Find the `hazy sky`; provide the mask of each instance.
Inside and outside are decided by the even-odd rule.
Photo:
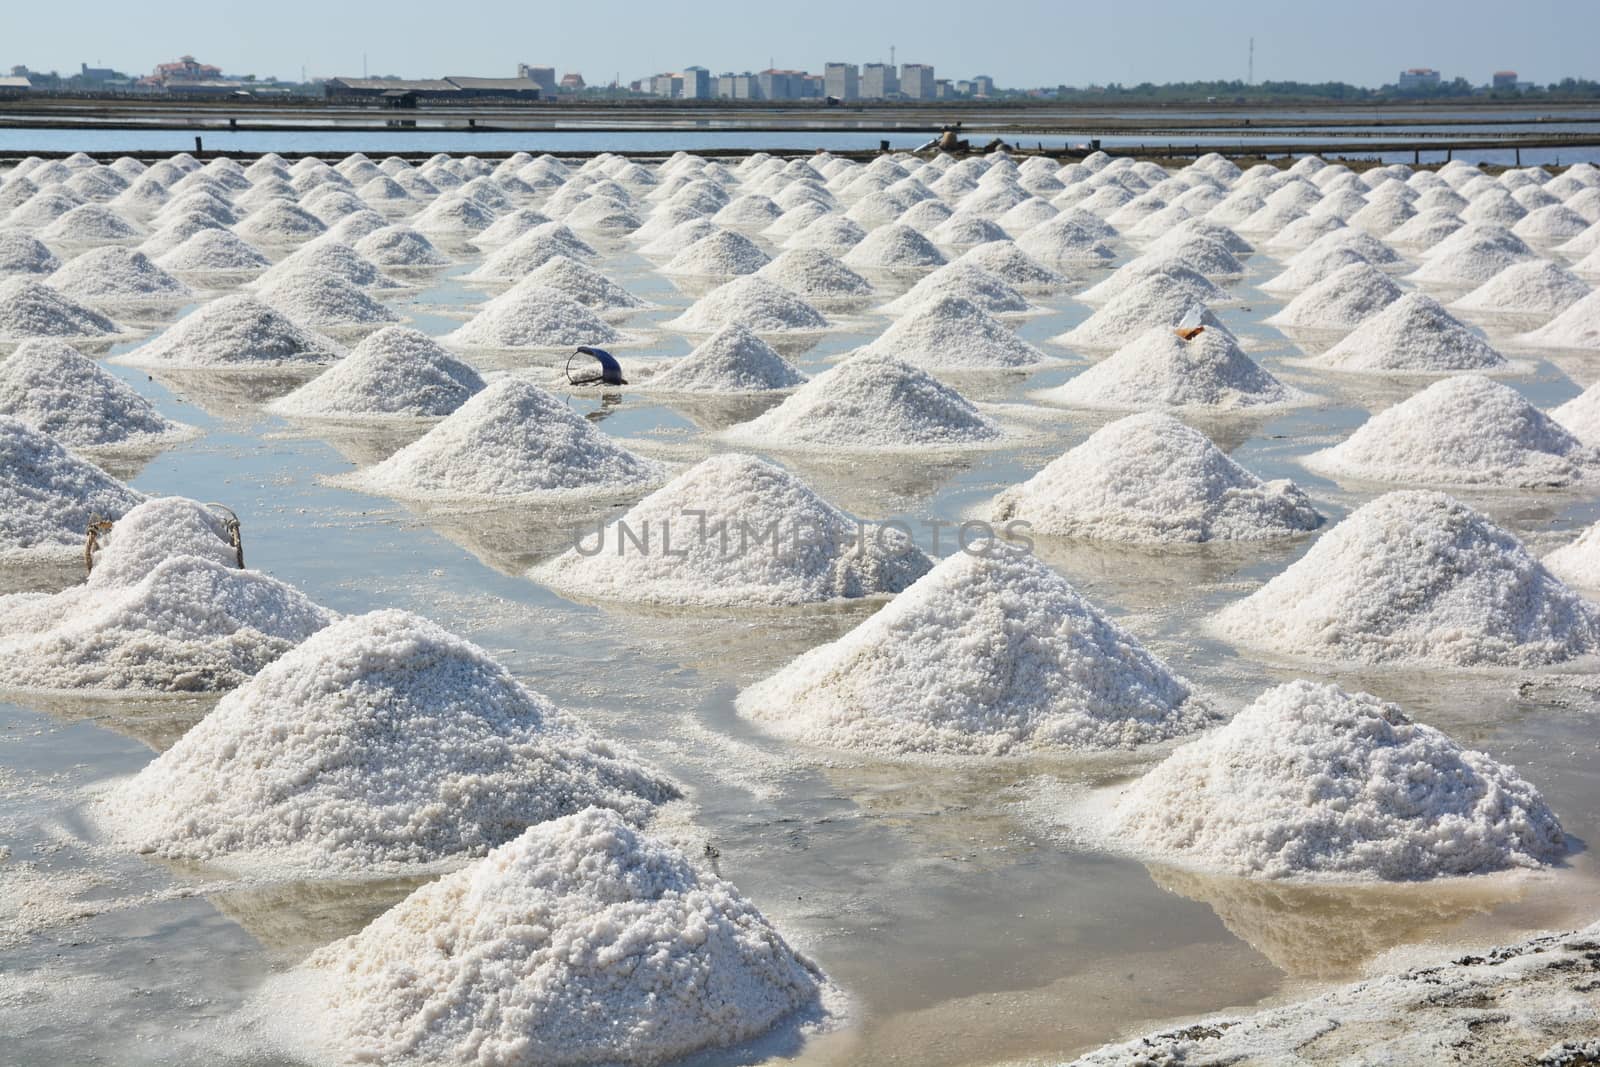
[[[140,74],[184,52],[232,72],[289,77],[361,73],[364,52],[371,72],[417,77],[451,74],[512,75],[518,61],[580,71],[590,82],[623,81],[699,63],[715,72],[780,66],[819,70],[825,60],[885,61],[893,44],[898,62],[932,62],[941,76],[993,75],[1000,84],[1018,86],[1245,77],[1248,38],[1256,38],[1256,79],[1340,80],[1373,85],[1392,82],[1401,67],[1430,66],[1481,84],[1493,70],[1514,69],[1526,80],[1545,82],[1567,76],[1600,76],[1600,0],[1151,0],[1078,2],[937,0],[887,3],[839,0],[729,4],[668,0],[656,3],[397,0],[254,0],[171,0],[61,3],[0,0],[0,65],[71,71],[84,61]]]

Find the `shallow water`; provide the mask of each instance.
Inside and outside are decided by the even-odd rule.
[[[736,689],[852,626],[869,608],[732,617],[573,605],[518,575],[529,562],[564,546],[563,515],[443,514],[324,486],[318,479],[379,459],[404,439],[283,422],[258,405],[293,384],[199,375],[162,379],[116,369],[171,416],[205,428],[204,437],[152,459],[133,481],[139,488],[225,502],[242,516],[249,562],[341,612],[396,606],[421,612],[485,646],[532,686],[638,750],[689,787],[695,832],[717,855],[717,865],[853,996],[858,1021],[796,1053],[798,1062],[951,1065],[1062,1057],[1161,1020],[1279,997],[1358,973],[1376,956],[1412,941],[1473,945],[1593,919],[1594,859],[1580,849],[1567,870],[1535,878],[1422,891],[1286,891],[1164,870],[1078,847],[1038,815],[1038,799],[1081,785],[1113,785],[1155,756],[964,766],[893,765],[795,749],[759,736],[732,713]],[[0,716],[0,918],[23,917],[21,934],[0,942],[0,1029],[10,1063],[298,1063],[274,1048],[274,1019],[242,1010],[263,980],[318,944],[351,932],[406,892],[410,883],[252,884],[217,872],[169,868],[100,847],[85,792],[135,771],[207,711],[206,703],[12,699]],[[1277,680],[1322,677],[1399,700],[1417,717],[1520,767],[1582,842],[1600,835],[1600,777],[1593,692],[1562,677],[1527,686],[1513,673],[1342,672],[1322,664],[1268,663],[1205,636],[1201,620],[1299,557],[1312,539],[1242,550],[1163,552],[1040,542],[1040,553],[1231,711]],[[1325,403],[1264,421],[1206,425],[1246,468],[1299,482],[1332,523],[1381,489],[1340,486],[1303,471],[1296,458],[1331,442],[1412,388],[1311,372],[1284,361],[1300,353],[1260,320],[1280,306],[1252,288],[1279,268],[1259,252],[1224,317],[1260,362]],[[930,519],[955,523],[1109,420],[1110,416],[1044,408],[1025,424],[1036,435],[1017,447],[942,460],[834,462],[784,458],[832,499],[871,518],[902,518],[931,549]],[[715,450],[720,416],[626,392],[571,400],[609,433],[682,464]],[[1594,495],[1467,496],[1543,551],[1600,515]],[[412,325],[437,335],[455,327],[462,304],[485,296],[458,281],[466,262],[399,302]],[[630,252],[617,252],[600,269],[661,307],[626,321],[636,331],[676,316],[689,299]],[[1543,406],[1579,391],[1567,373],[1543,360],[1510,381]],[[811,373],[869,338],[885,320],[869,318],[793,357]],[[1037,343],[1084,319],[1089,310],[1062,295],[1043,300],[1052,313],[1013,321]],[[1069,362],[997,388],[986,400],[1013,400],[1065,380],[1089,362],[1065,352]],[[662,330],[649,343],[617,349],[624,359],[685,354],[692,339]],[[560,366],[554,355],[496,361],[495,366]]]

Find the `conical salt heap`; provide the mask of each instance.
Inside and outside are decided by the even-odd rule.
[[[928,239],[910,227],[892,223],[871,231],[840,258],[851,268],[875,270],[895,270],[929,268],[943,265],[947,260]]]
[[[910,290],[882,307],[882,311],[899,316],[917,310],[943,297],[957,297],[968,301],[990,314],[1023,313],[1030,311],[1029,302],[1018,290],[984,268],[968,263],[951,263],[937,269],[920,280]]]
[[[810,301],[857,301],[873,294],[875,288],[866,280],[827,251],[811,248],[792,248],[783,252],[756,272],[756,276],[782,287]]]
[[[393,269],[418,269],[443,266],[450,264],[450,258],[437,250],[425,236],[410,227],[395,225],[375,230],[357,239],[353,246],[357,252],[378,266]]]
[[[247,242],[230,231],[221,229],[203,229],[190,236],[174,248],[158,257],[156,263],[166,270],[181,273],[257,273],[271,264],[268,258]]]
[[[0,414],[16,419],[76,451],[153,449],[193,436],[193,428],[166,419],[138,392],[62,341],[39,339],[22,343],[9,357],[0,358]]]
[[[1587,446],[1509,387],[1475,373],[1447,378],[1372,417],[1341,444],[1306,456],[1302,462],[1308,469],[1330,476],[1404,484],[1522,488],[1563,486],[1590,479],[1600,467],[1600,451]]]
[[[1600,290],[1581,298],[1539,329],[1519,335],[1516,339],[1516,343],[1545,348],[1591,351],[1600,345]]]
[[[615,343],[622,336],[592,310],[562,293],[529,280],[521,283],[484,304],[474,317],[441,339],[444,343],[457,347],[479,349],[564,348],[568,346]]]
[[[739,323],[760,334],[804,333],[825,330],[830,326],[829,320],[813,306],[797,295],[761,277],[747,275],[718,286],[665,325],[670,328],[691,332],[713,332],[730,323]]]
[[[86,530],[92,521],[117,518],[142,500],[142,495],[90,463],[71,454],[51,437],[9,416],[0,416],[0,564],[57,564],[82,554]]]
[[[238,293],[207,303],[157,337],[131,351],[112,358],[111,363],[159,369],[266,370],[322,365],[344,356],[344,350],[335,343],[296,324],[283,313],[250,296]]]
[[[419,889],[363,931],[312,954],[297,977],[314,979],[321,1022],[312,1031],[329,1034],[332,1058],[460,1064],[492,1061],[504,1067],[584,1067],[598,1063],[653,1067],[696,1053],[750,1041],[781,1025],[811,1025],[824,1015],[831,988],[817,967],[795,951],[733,885],[694,866],[682,852],[630,828],[614,812],[593,809],[535,827],[472,865]]]
[[[1097,349],[1116,348],[1130,342],[1155,328],[1176,327],[1196,314],[1208,333],[1220,333],[1231,337],[1231,331],[1179,280],[1162,273],[1142,276],[1107,302],[1076,327],[1052,339],[1055,343],[1070,347]]]
[[[702,342],[687,356],[668,367],[649,380],[649,387],[654,390],[689,393],[733,394],[792,389],[804,383],[807,377],[751,330],[737,323],[730,323]]]
[[[67,339],[103,338],[118,333],[118,328],[112,320],[26,275],[18,275],[0,281],[0,341],[17,341],[40,337]]]
[[[751,421],[725,430],[722,437],[729,442],[787,450],[858,452],[923,452],[929,449],[982,446],[1001,441],[1004,431],[969,401],[922,370],[891,356],[860,352],[808,382],[778,406]]]
[[[775,465],[747,454],[722,454],[703,461],[634,506],[610,526],[555,559],[532,569],[529,577],[581,599],[669,605],[720,606],[805,604],[899,593],[928,570],[931,563],[909,538],[896,530],[866,532],[858,522],[825,501],[801,481]],[[632,539],[642,532],[658,540],[642,549]]]
[[[23,274],[42,276],[52,273],[61,266],[61,262],[51,250],[36,238],[22,232],[0,230],[0,275]]]
[[[1366,320],[1334,346],[1310,361],[1332,369],[1357,373],[1416,375],[1447,374],[1469,371],[1487,371],[1508,366],[1506,358],[1427,295],[1413,292],[1405,295]]]
[[[966,263],[983,268],[1021,292],[1047,293],[1060,290],[1068,285],[1068,279],[1058,272],[1036,261],[1009,239],[1001,239],[975,245],[962,254],[954,263]]]
[[[647,302],[628,291],[606,276],[565,255],[548,260],[530,275],[530,283],[547,287],[599,313],[625,312],[650,306]]]
[[[685,248],[660,269],[662,273],[693,276],[724,277],[752,274],[770,262],[770,258],[749,238],[736,232],[719,228]]]
[[[1186,341],[1172,328],[1151,329],[1059,387],[1034,393],[1038,399],[1066,406],[1113,410],[1200,409],[1247,411],[1305,404],[1311,399],[1304,392],[1285,385],[1244,354],[1230,334],[1207,327],[1202,332]]]
[[[1444,493],[1399,490],[1367,503],[1316,541],[1308,553],[1247,598],[1224,609],[1215,618],[1216,629],[1226,638],[1279,654],[1328,662],[1456,667],[1529,667],[1562,662],[1600,649],[1600,612],[1549,574],[1512,535]]]
[[[107,810],[121,844],[170,859],[261,864],[319,874],[483,855],[532,826],[597,805],[621,811],[631,823],[645,820],[655,805],[677,795],[672,784],[590,736],[540,696],[525,688],[483,650],[412,614],[390,610],[344,619],[314,635],[223,699],[202,722],[108,798]]]
[[[165,559],[136,583],[108,594],[49,630],[0,641],[0,688],[84,692],[213,692],[233,688],[334,619],[290,586],[262,574],[189,554]]]
[[[266,406],[275,413],[294,417],[360,421],[401,418],[416,419],[441,418],[449,415],[485,386],[475,370],[455,358],[425,334],[403,327],[386,327],[366,337],[348,356],[316,378]]]
[[[1303,291],[1274,315],[1264,320],[1268,324],[1293,329],[1323,332],[1347,332],[1402,297],[1402,291],[1392,279],[1368,263],[1362,262],[1344,267]]]
[[[1225,726],[1183,745],[1120,795],[1107,828],[1133,848],[1169,862],[1240,877],[1403,881],[1470,875],[1558,862],[1567,850],[1562,826],[1537,790],[1507,766],[1409,718],[1396,706],[1365,693],[1350,694],[1332,685],[1295,681],[1270,689]]]
[[[284,312],[297,322],[316,329],[334,329],[399,321],[398,314],[357,286],[332,273],[307,270],[282,275],[260,283],[255,293],[260,300]]]
[[[1407,277],[1414,283],[1453,287],[1477,287],[1510,266],[1537,258],[1526,244],[1504,227],[1492,224],[1475,223],[1461,228],[1432,247],[1425,253],[1423,266]]]
[[[928,370],[1003,370],[1032,367],[1050,361],[1050,357],[1018,336],[1014,331],[971,301],[960,296],[944,295],[929,299],[903,315],[861,351],[892,356]]]
[[[1217,541],[1258,541],[1292,536],[1318,527],[1323,520],[1300,489],[1286,480],[1264,482],[1229,458],[1204,435],[1161,413],[1140,413],[1111,423],[1022,483],[998,495],[989,516],[996,525],[1015,520],[1027,521],[1031,533],[1129,543],[1195,543]]]
[[[1188,684],[1074,591],[1067,581],[1029,553],[1000,542],[985,542],[954,554],[841,639],[813,650],[738,696],[737,711],[774,734],[812,744],[895,755],[922,754],[1001,756],[1043,750],[1090,750],[1129,747],[1185,734],[1210,724],[1214,716],[1193,694]]]
[[[398,497],[443,502],[557,503],[580,497],[648,490],[665,480],[664,468],[623,448],[554,396],[523,379],[509,378],[495,382],[475,395],[431,431],[378,465],[337,480],[354,488]]]
[[[1455,310],[1493,315],[1536,316],[1549,319],[1591,293],[1591,287],[1569,271],[1547,260],[1540,259],[1509,266],[1452,304]]]
[[[89,304],[156,303],[168,304],[192,299],[194,295],[188,286],[149,260],[143,253],[122,247],[110,246],[90,250],[75,258],[49,277],[46,283],[68,298]]]

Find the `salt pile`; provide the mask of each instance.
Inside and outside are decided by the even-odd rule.
[[[1323,520],[1302,491],[1288,481],[1264,482],[1232,461],[1204,435],[1163,413],[1129,415],[1101,429],[1023,483],[997,496],[989,518],[997,524],[1015,520],[1028,521],[1032,533],[1130,543],[1194,543],[1216,541],[1258,541],[1292,536],[1316,528]]]
[[[65,343],[56,340],[40,339],[22,343],[10,356],[0,360],[0,415],[14,418],[76,451],[108,449],[135,451],[159,447],[193,435],[193,429],[165,418],[140,394]]]
[[[339,480],[353,488],[400,497],[444,502],[494,499],[504,503],[561,502],[587,495],[608,495],[650,488],[663,482],[663,468],[626,450],[557,398],[525,380],[510,378],[495,382],[472,397],[434,429],[378,465]]]
[[[1409,293],[1371,317],[1327,351],[1313,358],[1312,362],[1331,369],[1359,373],[1390,374],[1446,374],[1464,371],[1485,371],[1508,366],[1508,360],[1426,294]]]
[[[749,238],[737,232],[718,229],[685,248],[661,268],[662,273],[706,277],[728,277],[752,274],[770,262],[770,258]]]
[[[919,269],[944,265],[946,259],[928,239],[912,228],[897,224],[889,224],[874,230],[842,256],[843,262],[851,267],[878,270]]]
[[[1151,275],[1161,275],[1186,291],[1200,304],[1229,300],[1228,292],[1192,269],[1180,263],[1159,259],[1140,257],[1119,268],[1096,284],[1074,296],[1075,301],[1093,306],[1103,304],[1141,283]]]
[[[1578,396],[1557,407],[1550,412],[1551,417],[1586,444],[1600,446],[1600,386],[1591,386]]]
[[[1515,538],[1478,513],[1442,493],[1422,491],[1392,492],[1364,505],[1324,535],[1302,557],[1252,595],[1220,611],[1214,622],[1223,637],[1285,655],[1328,661],[1415,666],[1528,667],[1562,662],[1600,648],[1600,612],[1552,577]]]
[[[1570,306],[1545,326],[1515,338],[1518,343],[1546,348],[1592,350],[1600,345],[1600,290],[1585,296]],[[0,290],[0,301],[4,291]]]
[[[0,560],[9,563],[54,563],[81,555],[86,530],[92,521],[117,518],[141,501],[141,495],[90,463],[67,452],[60,442],[14,418],[0,415]]]
[[[357,252],[378,266],[389,268],[424,268],[448,265],[451,260],[442,253],[422,234],[407,226],[388,226],[372,232],[358,239],[353,246]]]
[[[979,244],[969,249],[953,262],[981,267],[998,277],[1021,292],[1049,293],[1067,286],[1067,278],[1058,272],[1035,261],[1009,240],[997,240]]]
[[[169,303],[186,301],[194,295],[188,286],[150,261],[143,253],[115,246],[109,246],[88,251],[70,261],[48,278],[48,284],[69,298],[90,303]]]
[[[808,300],[819,301],[852,301],[871,296],[875,290],[870,283],[830,253],[816,248],[792,248],[783,252],[756,272],[756,276],[771,282]]]
[[[335,275],[316,271],[305,271],[287,274],[261,283],[255,292],[262,301],[285,312],[296,321],[315,328],[336,328],[368,325],[398,321],[398,315],[358,287]]]
[[[726,430],[722,436],[729,442],[784,450],[856,452],[924,451],[928,449],[969,447],[996,442],[1004,435],[1000,427],[954,390],[938,382],[926,372],[894,357],[873,353],[858,353],[808,382],[778,406],[751,421]]]
[[[446,344],[462,348],[508,350],[530,348],[554,348],[580,345],[613,343],[621,338],[620,334],[596,315],[591,309],[561,293],[529,280],[491,300],[470,320],[441,339]]]
[[[977,304],[959,295],[937,295],[917,304],[861,351],[894,357],[928,370],[996,370],[1032,367],[1050,361],[1050,357],[1027,342]]]
[[[1557,579],[1588,589],[1600,589],[1600,522],[1586,529],[1574,542],[1557,549],[1543,558],[1543,564]]]
[[[1006,230],[990,219],[969,213],[957,212],[927,232],[929,236],[940,245],[948,247],[961,247],[974,246],[1010,238]]]
[[[465,276],[475,281],[513,281],[523,279],[547,262],[560,257],[572,257],[575,251],[548,232],[536,229],[487,257],[483,263]]]
[[[485,386],[475,370],[453,357],[428,336],[404,327],[386,327],[366,337],[348,356],[310,382],[268,405],[268,410],[287,416],[355,421],[398,418],[441,418],[449,415]]]
[[[1053,267],[1083,263],[1102,263],[1115,259],[1116,253],[1105,242],[1106,233],[1095,225],[1100,221],[1080,212],[1066,211],[1051,220],[1030,230],[1016,240],[1017,247],[1040,262]]]
[[[1307,249],[1290,260],[1283,271],[1259,284],[1259,288],[1266,293],[1297,293],[1310,288],[1346,267],[1371,262],[1356,249],[1342,246],[1332,246],[1319,249]]]
[[[1030,311],[1030,305],[1020,292],[998,277],[981,267],[968,263],[950,263],[923,277],[911,289],[883,307],[884,312],[899,315],[919,309],[940,298],[954,297],[966,300],[990,314],[1023,313]]]
[[[495,221],[496,216],[493,210],[470,198],[452,193],[437,199],[411,220],[410,225],[419,232],[432,236],[469,238],[484,230]]]
[[[401,288],[400,283],[384,275],[376,265],[347,244],[325,237],[305,245],[276,264],[261,277],[257,284],[264,287],[296,274],[332,276],[354,286],[365,289],[386,289]]]
[[[205,304],[157,337],[129,352],[112,358],[112,362],[132,366],[169,369],[266,370],[330,363],[344,354],[343,349],[327,339],[300,327],[280,312],[247,295],[235,294]]]
[[[14,274],[48,275],[60,267],[60,261],[50,249],[36,238],[24,233],[0,229],[0,276]]]
[[[0,641],[0,687],[31,690],[96,691],[212,692],[232,688],[332,621],[332,615],[283,583],[253,571],[237,570],[231,565],[187,555],[166,559],[135,584],[110,592],[51,629]]]
[[[1492,314],[1553,316],[1571,306],[1592,291],[1588,285],[1568,271],[1547,260],[1540,259],[1509,266],[1452,304],[1455,309]]]
[[[492,1061],[505,1067],[575,1067],[599,1063],[649,1067],[756,1038],[781,1024],[808,1022],[822,1015],[832,989],[815,965],[798,954],[732,884],[696,868],[682,852],[633,830],[614,812],[592,809],[530,829],[477,863],[419,889],[363,931],[314,953],[301,968],[321,992],[306,1001],[318,1005],[337,1058],[460,1064]]]
[[[1405,484],[1515,488],[1558,487],[1587,479],[1600,465],[1600,452],[1585,445],[1514,390],[1475,373],[1444,379],[1372,417],[1342,444],[1309,455],[1301,461],[1308,469],[1331,476]]]
[[[1415,283],[1451,287],[1475,287],[1487,281],[1510,266],[1536,258],[1526,244],[1508,230],[1494,224],[1474,224],[1463,227],[1428,250],[1422,267],[1408,277]]]
[[[796,388],[807,380],[804,375],[750,329],[738,323],[731,323],[707,338],[686,357],[663,370],[648,381],[652,390],[691,393],[752,393]]]
[[[689,332],[713,332],[730,323],[738,323],[762,334],[821,331],[829,328],[830,323],[818,310],[798,296],[763,278],[747,275],[717,287],[675,318],[665,323],[667,327]]]
[[[93,567],[84,583],[60,595],[81,598],[84,593],[94,594],[105,589],[134,587],[161,562],[179,556],[194,556],[237,567],[239,547],[221,511],[183,497],[157,497],[140,503],[98,534]]]
[[[567,256],[563,255],[548,260],[530,275],[530,283],[546,287],[598,312],[625,312],[650,306],[647,302],[631,293],[607,277]]]
[[[1175,327],[1197,315],[1198,321],[1206,330],[1232,336],[1226,326],[1196,298],[1182,281],[1163,273],[1140,276],[1076,327],[1052,339],[1055,343],[1070,347],[1095,348],[1116,348],[1157,327]]]
[[[408,612],[382,611],[333,623],[279,659],[224,699],[177,743],[106,798],[117,837],[127,848],[172,859],[260,863],[318,874],[482,855],[534,826],[597,805],[621,811],[632,823],[646,819],[655,804],[676,795],[671,784],[581,732],[546,700],[525,688],[483,650]]]
[[[1043,750],[1092,750],[1134,746],[1185,734],[1208,725],[1213,717],[1184,680],[1077,594],[1067,581],[1029,553],[1000,542],[987,542],[948,558],[843,638],[814,649],[738,696],[737,711],[772,733],[811,744],[896,755],[917,754],[1000,756]]]
[[[326,227],[319,219],[297,206],[281,200],[272,200],[251,212],[245,219],[233,226],[234,232],[248,241],[272,245],[298,244],[325,231]]]
[[[1344,267],[1302,292],[1275,314],[1264,320],[1268,324],[1298,330],[1322,332],[1343,332],[1351,330],[1401,297],[1402,291],[1394,281],[1368,263],[1362,262]]]
[[[1589,220],[1562,204],[1554,203],[1531,211],[1512,227],[1512,232],[1525,241],[1546,246],[1562,243],[1586,230],[1590,224]]]
[[[15,341],[38,337],[66,338],[100,338],[116,334],[119,328],[108,318],[68,298],[54,289],[23,275],[0,280],[0,341]]]
[[[255,273],[270,265],[268,258],[251,245],[230,231],[219,229],[204,229],[194,233],[177,246],[158,257],[157,264],[166,270],[184,273]]]
[[[52,244],[69,245],[101,244],[137,240],[141,235],[141,231],[112,210],[97,204],[85,204],[67,212],[39,231],[39,238]]]
[[[837,255],[844,255],[864,239],[867,233],[857,224],[841,216],[830,215],[797,232],[785,242],[788,248],[815,248]],[[648,246],[644,249],[648,254],[651,250]]]
[[[600,533],[592,549],[587,541],[529,572],[531,577],[563,593],[590,600],[725,607],[793,605],[898,593],[930,569],[930,561],[901,530],[866,533],[856,520],[829,504],[798,479],[769,462],[739,453],[707,458],[640,502]],[[649,549],[630,548],[627,539],[642,533],[661,539]]]
[[[1194,409],[1245,411],[1304,404],[1309,400],[1307,394],[1283,384],[1243,353],[1234,339],[1225,332],[1207,328],[1187,342],[1172,329],[1158,328],[1145,332],[1101,362],[1091,366],[1061,386],[1033,394],[1039,399],[1064,406],[1115,410]]]
[[[1411,721],[1400,708],[1365,693],[1350,694],[1332,685],[1295,681],[1270,689],[1226,725],[1184,745],[1121,794],[1109,819],[1113,831],[1140,851],[1173,862],[1242,877],[1398,881],[1471,875],[1555,863],[1568,851],[1561,825],[1537,790],[1510,768],[1426,725]]]
[[[1408,246],[1414,248],[1431,248],[1467,224],[1452,210],[1445,208],[1432,208],[1421,212],[1385,236],[1385,241],[1392,245]]]

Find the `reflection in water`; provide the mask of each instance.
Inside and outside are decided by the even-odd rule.
[[[4,700],[42,712],[67,723],[88,721],[139,741],[159,753],[169,748],[214,707],[221,696],[144,696],[88,695],[61,693],[13,693],[6,696]]]
[[[584,536],[592,544],[598,524],[611,521],[635,500],[628,496],[611,501],[555,508],[533,506],[478,510],[431,506],[409,501],[404,506],[418,516],[435,532],[467,550],[489,567],[506,575],[519,576],[532,566],[574,547],[576,537]]]
[[[438,420],[398,420],[391,422],[359,424],[293,419],[292,423],[297,427],[319,437],[357,467],[367,467],[383,461],[400,449],[420,438],[437,424]]]
[[[695,396],[691,394],[673,394],[666,401],[667,405],[702,430],[714,433],[738,424],[752,420],[781,403],[788,393],[773,393],[731,396]]]
[[[1426,940],[1471,915],[1486,913],[1501,904],[1518,900],[1527,892],[1523,879],[1488,876],[1417,884],[1319,886],[1209,875],[1147,863],[1154,882],[1168,891],[1209,905],[1226,927],[1289,975],[1330,979],[1355,976],[1364,962],[1394,946]]]
[[[816,453],[780,453],[781,461],[827,500],[857,516],[876,520],[914,513],[944,485],[978,464],[977,455],[943,452],[924,456],[884,454],[839,455]]]
[[[1205,595],[1207,591],[1235,578],[1245,568],[1262,568],[1275,574],[1303,547],[1303,538],[1287,538],[1264,542],[1222,542],[1140,545],[1082,539],[1063,539],[1032,534],[1034,554],[1067,576],[1070,582],[1091,599],[1124,605],[1133,610],[1172,609]]]
[[[212,894],[206,899],[223,915],[238,924],[265,947],[275,949],[319,947],[355,933],[436,875],[353,881],[297,881]]]
[[[152,373],[150,377],[180,400],[195,405],[210,416],[227,421],[240,421],[256,417],[261,406],[294,390],[316,376],[322,368],[310,367],[302,371],[288,372],[277,370],[267,373],[187,370]]]

